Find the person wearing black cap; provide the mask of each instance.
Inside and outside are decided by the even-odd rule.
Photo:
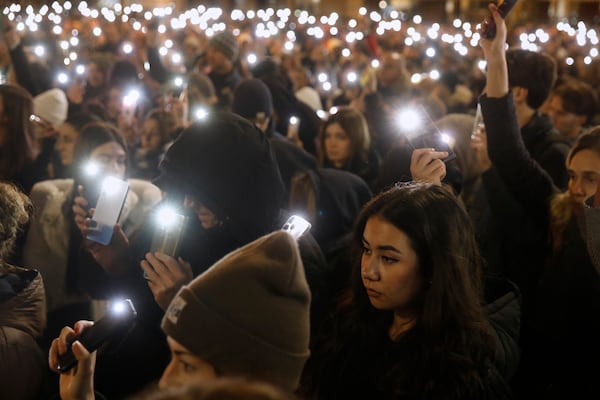
[[[213,36],[208,43],[207,54],[207,62],[210,68],[209,76],[215,87],[218,99],[217,108],[223,110],[230,111],[233,96],[233,92],[241,80],[241,76],[239,72],[236,68],[236,63],[238,56],[239,48],[236,37],[229,31],[223,31]]]

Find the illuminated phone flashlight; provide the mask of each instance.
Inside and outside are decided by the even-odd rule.
[[[123,53],[128,55],[132,53],[133,51],[133,46],[132,44],[127,42],[127,43],[124,44],[122,48],[123,52]]]
[[[57,82],[61,85],[66,85],[69,81],[69,76],[68,74],[64,72],[60,72],[57,76]]]
[[[310,230],[311,226],[310,222],[303,218],[297,215],[293,215],[283,224],[282,230],[287,232],[291,234],[295,239],[299,239],[303,235]]]
[[[178,209],[170,205],[164,205],[158,209],[155,215],[155,223],[160,227],[167,230],[171,227],[178,222],[178,218],[180,214],[178,213]]]
[[[356,72],[349,72],[346,76],[347,81],[350,83],[356,83],[358,79],[358,76]]]
[[[97,176],[100,172],[101,169],[99,164],[97,162],[91,161],[87,161],[89,162],[86,162],[83,168],[84,172],[87,176],[92,177]]]
[[[441,132],[440,135],[440,140],[451,148],[453,148],[455,144],[455,138],[449,134],[444,132]]]
[[[398,113],[396,117],[396,121],[400,129],[404,132],[413,132],[419,128],[423,125],[422,114],[417,110],[413,108],[407,108],[402,110]]]
[[[299,119],[295,116],[291,116],[289,120],[289,124],[293,126],[297,126],[299,123]]]
[[[208,115],[208,110],[204,108],[200,107],[199,106],[193,113],[194,119],[198,121],[198,120],[202,120],[206,118]]]
[[[40,45],[36,45],[34,49],[34,54],[38,57],[44,57],[46,53],[46,51],[44,47]]]
[[[131,89],[123,98],[123,105],[127,107],[135,107],[137,104],[140,98],[140,92],[135,89]]]
[[[253,53],[249,53],[247,57],[247,62],[252,65],[256,63],[257,62],[257,58],[256,54]]]
[[[371,64],[372,68],[376,69],[379,68],[380,64],[380,61],[376,59],[373,59],[371,62]]]
[[[128,309],[127,306],[126,302],[130,302],[130,300],[111,300],[110,304],[108,309],[111,314],[116,315],[121,315]]]
[[[184,79],[182,77],[178,76],[179,77],[175,77],[173,82],[176,87],[180,88],[184,86]]]
[[[86,71],[86,67],[83,65],[80,64],[76,66],[75,69],[76,74],[80,76],[84,75]]]

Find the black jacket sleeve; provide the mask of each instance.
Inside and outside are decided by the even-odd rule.
[[[488,151],[491,161],[509,190],[536,224],[547,229],[549,218],[549,202],[553,194],[557,193],[558,189],[554,185],[552,179],[529,154],[522,140],[516,116],[514,101],[510,93],[501,98],[490,98],[484,95],[480,99],[488,140]]]

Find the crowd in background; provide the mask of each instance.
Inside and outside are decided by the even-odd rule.
[[[37,9],[14,4],[3,8],[0,53],[0,197],[1,220],[0,319],[3,331],[0,362],[9,398],[77,398],[95,390],[110,398],[130,397],[158,381],[142,398],[212,398],[230,390],[271,398],[491,399],[526,398],[592,398],[600,394],[596,368],[585,368],[600,355],[600,255],[600,64],[597,28],[573,21],[505,27],[499,18],[497,39],[482,39],[475,21],[431,22],[416,15],[360,10],[354,18],[285,9],[229,12],[201,6],[185,11],[167,7],[145,9],[140,5],[91,8],[85,3],[55,2]],[[81,344],[73,345],[80,367],[58,379],[47,367],[57,370],[57,358],[72,337],[106,312],[108,300],[130,297],[137,308],[137,323],[122,341],[96,359]],[[127,181],[129,191],[109,245],[88,241],[101,177],[108,175]],[[156,229],[155,217],[164,205],[176,205],[188,222],[176,256],[150,251]],[[297,241],[278,230],[292,213],[304,216],[313,227]],[[203,388],[185,385],[217,378],[223,380]],[[90,174],[91,162],[101,174]]]

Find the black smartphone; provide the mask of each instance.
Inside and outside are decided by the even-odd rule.
[[[490,39],[494,38],[496,34],[496,26],[493,18],[490,16],[484,20],[481,26],[481,36],[485,38]],[[506,17],[516,4],[518,0],[498,0],[497,5],[499,13],[503,19]]]
[[[137,316],[137,313],[131,300],[126,299],[112,304],[106,315],[80,334],[72,338],[69,342],[67,352],[59,356],[59,364],[58,368],[61,373],[67,372],[78,363],[72,351],[71,346],[74,341],[79,340],[86,349],[91,353],[118,336],[124,336],[133,326]]]
[[[448,162],[453,160],[456,158],[456,154],[453,150],[450,144],[450,138],[443,133],[435,131],[436,132],[428,132],[408,140],[413,149],[426,148],[432,148],[436,151],[444,152],[448,152],[448,156],[441,161]]]

